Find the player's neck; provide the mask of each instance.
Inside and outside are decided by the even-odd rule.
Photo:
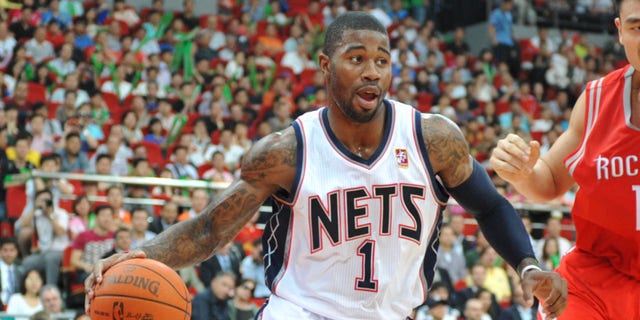
[[[385,108],[381,108],[371,121],[364,123],[360,123],[348,120],[344,116],[338,115],[339,111],[330,109],[328,115],[330,128],[341,143],[354,154],[364,159],[369,159],[375,152],[382,141],[385,129],[385,116],[386,112]]]

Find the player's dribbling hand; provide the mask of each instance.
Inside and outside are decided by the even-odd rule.
[[[540,155],[540,144],[536,140],[527,143],[520,137],[514,134],[509,134],[508,136],[498,141],[496,148],[493,151],[490,160],[491,167],[495,170],[498,175],[509,182],[517,182],[529,176],[532,172],[534,166]]]
[[[533,270],[526,272],[522,281],[523,297],[529,306],[533,305],[533,294],[537,297],[542,305],[543,311],[550,320],[558,317],[563,312],[567,305],[567,299],[568,293],[566,280],[560,277],[559,273],[542,271]]]
[[[135,250],[125,253],[121,253],[115,254],[107,258],[99,260],[93,267],[93,271],[87,278],[84,283],[86,295],[85,296],[85,311],[89,312],[90,303],[94,296],[94,290],[96,286],[102,282],[103,278],[103,273],[112,266],[122,261],[135,258],[144,258],[146,257],[145,253],[141,250]]]

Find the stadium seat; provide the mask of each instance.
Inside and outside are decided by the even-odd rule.
[[[28,90],[29,94],[27,96],[27,102],[31,103],[42,102],[47,101],[46,94],[46,87],[43,85],[36,83],[32,82],[28,82]]]
[[[6,202],[7,217],[13,220],[17,220],[21,216],[24,209],[27,203],[26,189],[25,185],[11,187],[6,189],[6,199],[9,199]]]
[[[151,142],[145,141],[139,142],[146,147],[147,151],[147,158],[151,167],[158,169],[164,166],[165,162],[161,147],[157,144]]]
[[[82,307],[84,303],[84,284],[80,283],[76,283],[75,277],[76,269],[71,263],[71,255],[73,248],[72,246],[68,246],[63,252],[63,256],[61,266],[61,275],[62,280],[63,296],[66,296],[66,304],[67,308],[75,308]]]
[[[202,178],[204,173],[213,167],[214,166],[210,163],[208,161],[197,167],[198,176],[201,180]]]

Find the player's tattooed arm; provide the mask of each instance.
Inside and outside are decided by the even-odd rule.
[[[297,159],[296,149],[297,145],[296,138],[293,130],[290,128],[281,132],[272,134],[258,142],[244,157],[242,165],[242,173],[241,178],[233,183],[213,200],[197,217],[179,223],[164,231],[142,248],[147,257],[159,260],[176,269],[202,261],[214,254],[217,249],[230,241],[235,237],[268,197],[281,188],[288,190],[291,186],[295,175]]]
[[[447,118],[439,115],[424,115],[421,122],[423,137],[428,153],[430,162],[434,171],[441,179],[446,187],[451,188],[459,185],[463,182],[471,175],[472,169],[472,163],[470,158],[468,145],[462,133],[457,125]]]

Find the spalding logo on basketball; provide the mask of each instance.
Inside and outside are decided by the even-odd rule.
[[[104,275],[102,283],[96,287],[94,298],[91,302],[90,313],[92,320],[125,320],[129,319],[142,320],[180,319],[185,320],[191,319],[191,297],[186,286],[178,274],[174,270],[159,262],[151,259],[131,259],[117,264],[108,269]]]

